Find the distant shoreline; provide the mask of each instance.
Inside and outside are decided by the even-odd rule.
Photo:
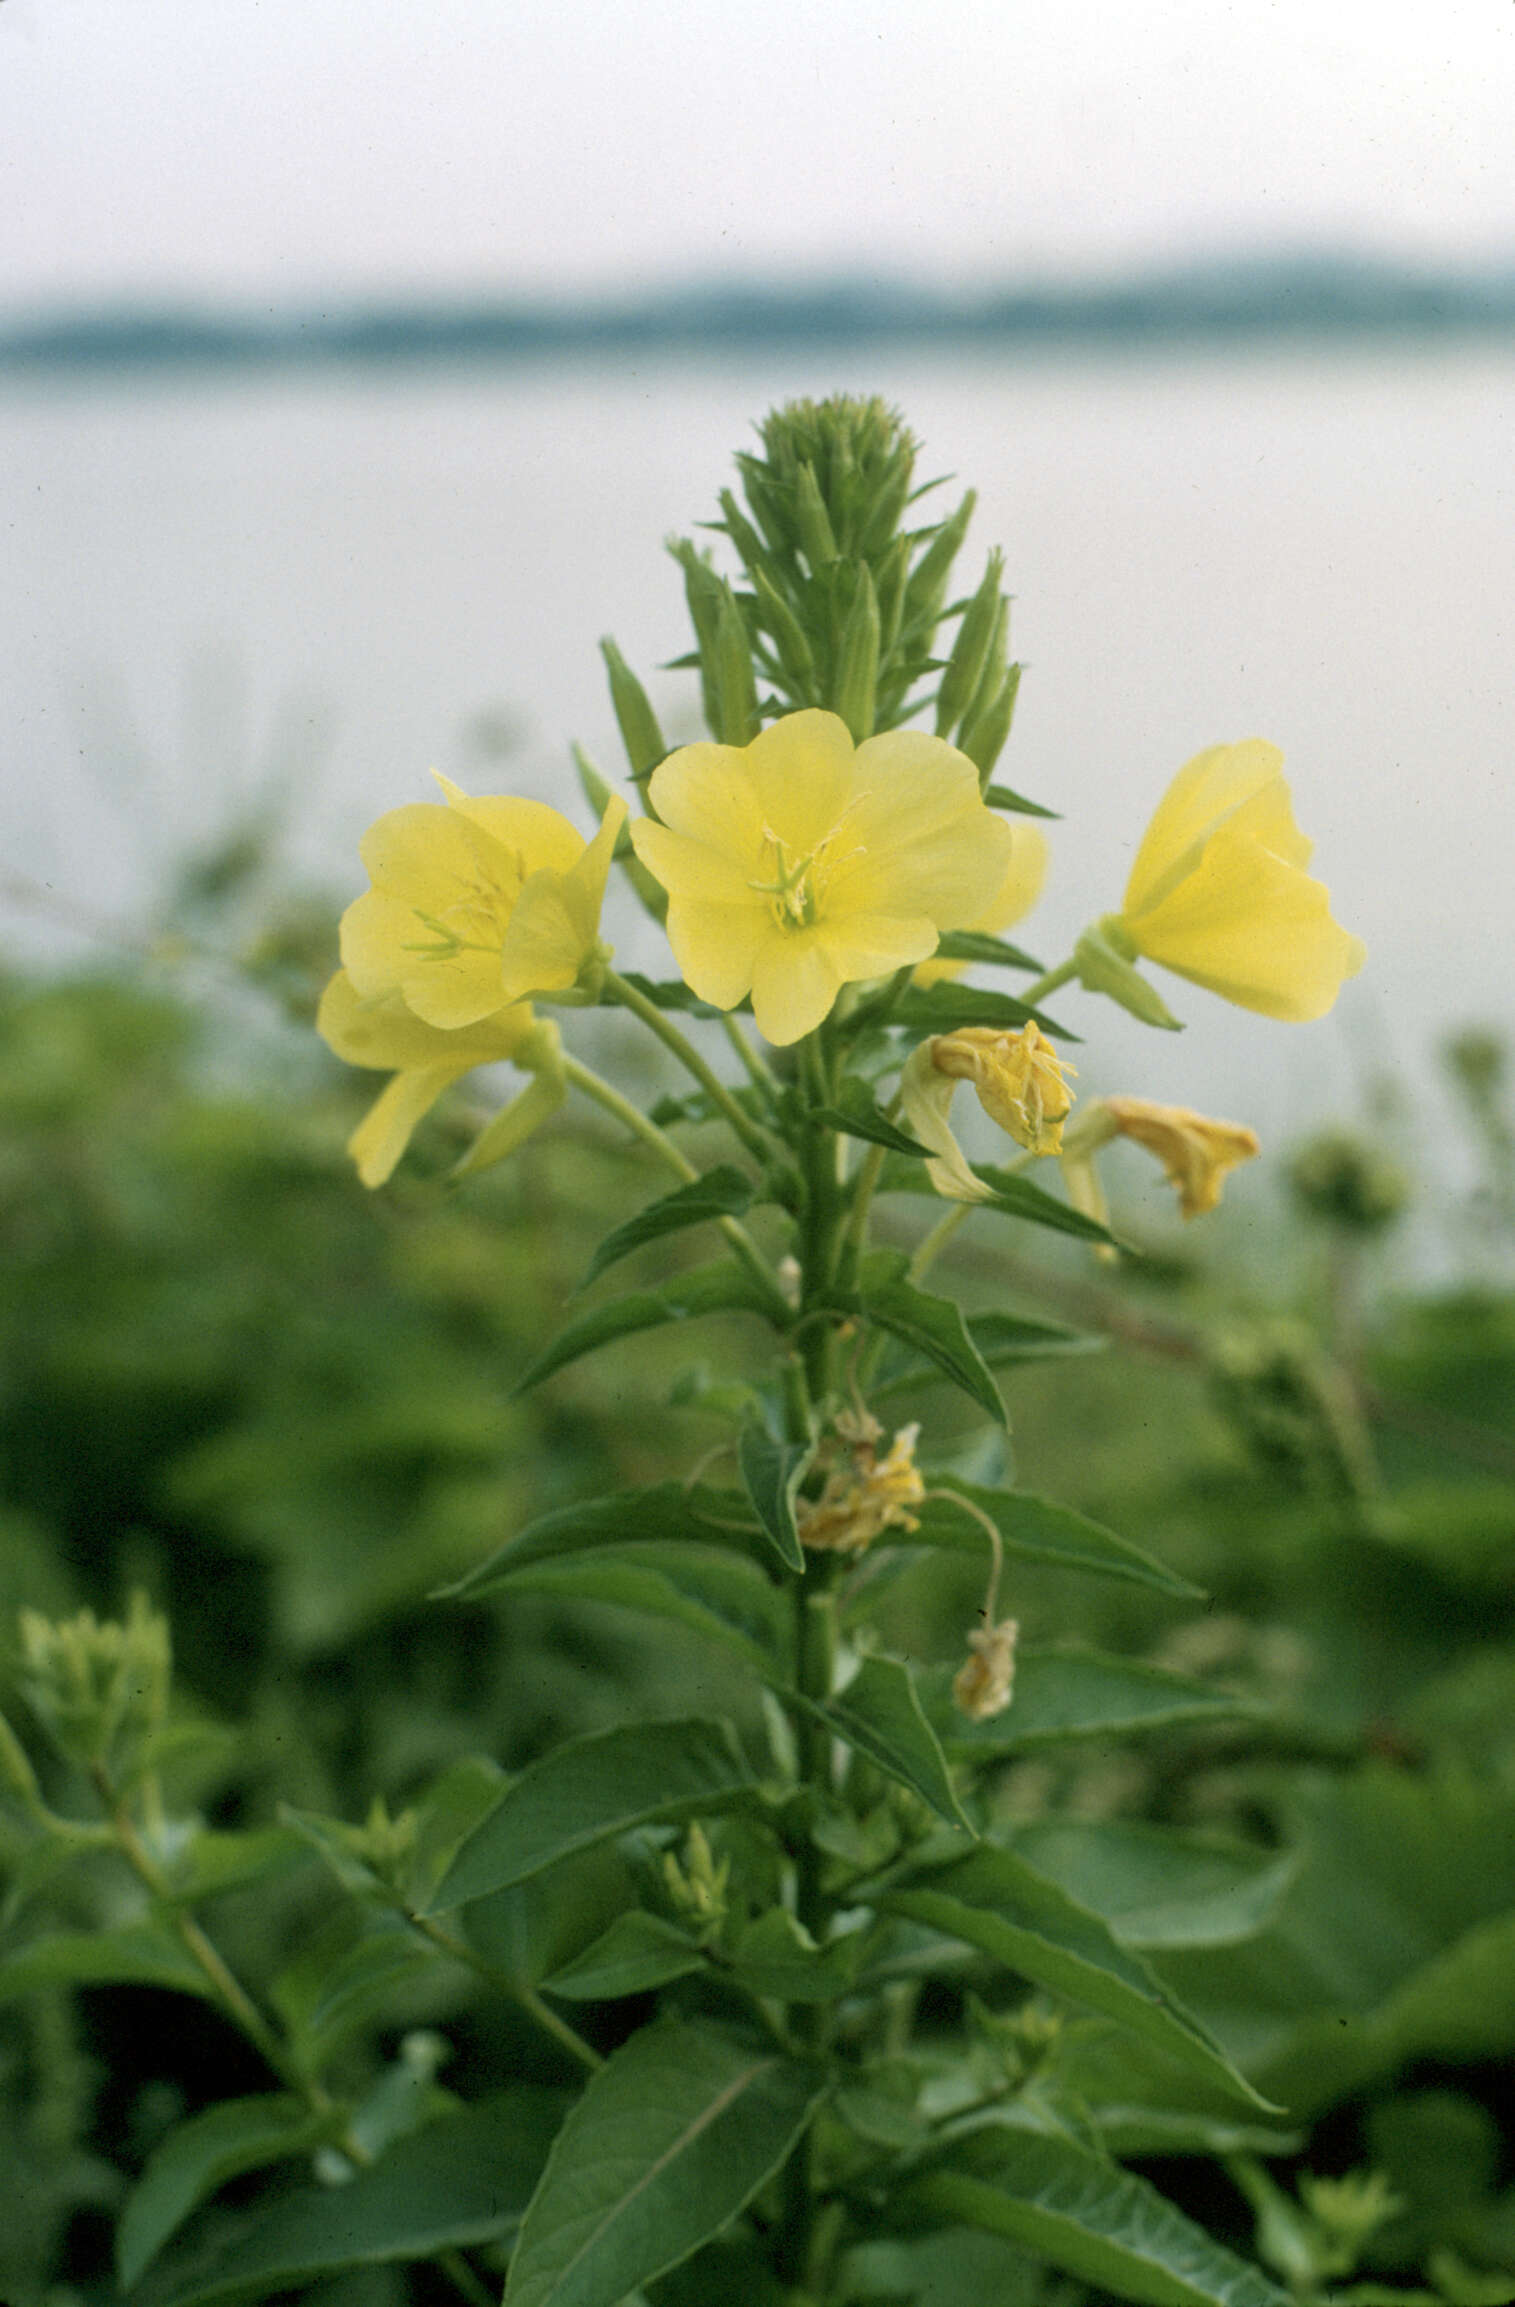
[[[370,301],[257,314],[184,302],[0,315],[0,373],[417,365],[461,360],[507,363],[574,353],[688,353],[885,345],[1002,348],[1121,348],[1280,343],[1296,340],[1494,338],[1515,335],[1515,268],[1453,276],[1363,260],[1318,258],[1209,265],[1091,286],[1006,288],[969,298],[942,296],[898,284],[843,280],[819,287],[786,289],[709,284],[624,302],[573,306],[490,298]]]

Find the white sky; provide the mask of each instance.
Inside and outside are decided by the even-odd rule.
[[[0,305],[147,292],[271,298],[398,289],[631,290],[652,279],[736,271],[759,277],[864,266],[957,282],[1119,267],[1192,250],[1339,244],[1444,259],[1515,258],[1515,0],[178,0],[0,0]]]

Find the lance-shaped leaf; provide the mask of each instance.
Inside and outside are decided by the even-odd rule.
[[[718,1165],[695,1179],[652,1202],[601,1240],[578,1287],[585,1288],[615,1263],[643,1245],[689,1227],[725,1216],[739,1216],[750,1206],[756,1190],[750,1180],[732,1165]]]
[[[510,2264],[506,2307],[614,2307],[637,2288],[677,2265],[723,2228],[788,2157],[824,2087],[820,2071],[704,2026],[665,2021],[634,2034],[590,2080],[555,2141]]]
[[[116,2231],[117,2276],[123,2290],[131,2291],[153,2258],[198,2204],[235,2177],[308,2151],[340,2127],[340,2114],[313,2115],[306,2102],[289,2094],[264,2094],[217,2103],[174,2127],[156,2148],[127,2198]]]
[[[809,1109],[808,1117],[813,1123],[831,1128],[856,1138],[879,1144],[898,1153],[923,1159],[930,1151],[892,1120],[877,1104],[865,1084],[849,1076],[843,1083],[836,1106]]]
[[[912,2201],[929,2214],[994,2232],[1059,2265],[1093,2288],[1155,2307],[1286,2307],[1287,2296],[1256,2268],[1220,2245],[1143,2180],[1068,2140],[1003,2130],[977,2133],[953,2152],[954,2168],[934,2171],[910,2189]]]
[[[798,1488],[814,1456],[814,1445],[786,1443],[775,1439],[761,1422],[754,1418],[742,1426],[737,1446],[738,1464],[747,1493],[763,1529],[783,1563],[793,1571],[803,1572],[804,1560],[796,1523],[795,1504]]]
[[[984,931],[962,930],[942,933],[932,959],[972,963],[983,963],[1040,973],[1043,965],[1018,946]]]
[[[1006,1413],[992,1375],[966,1329],[962,1312],[954,1301],[919,1290],[908,1279],[908,1260],[902,1252],[883,1250],[871,1253],[863,1260],[858,1285],[858,1299],[869,1318],[936,1366],[1003,1428],[1007,1423]]]
[[[983,797],[986,805],[1010,813],[1023,814],[1055,821],[1061,814],[1035,802],[1001,783],[993,782],[986,789]]]
[[[726,1724],[697,1719],[631,1725],[582,1737],[551,1751],[512,1782],[497,1805],[462,1845],[436,1894],[435,1911],[443,1911],[528,1878],[562,1858],[641,1824],[721,1808],[750,1791],[756,1781]]]
[[[945,1034],[964,1026],[988,1026],[1013,1031],[1033,1020],[1057,1041],[1076,1043],[1081,1037],[1040,1010],[1002,992],[967,985],[955,980],[942,980],[925,987],[912,985],[901,995],[888,1020],[916,1035]]]
[[[540,1981],[544,1990],[567,2000],[584,2001],[610,2000],[646,1991],[703,1968],[704,1959],[699,1944],[668,1921],[638,1908],[619,1915],[609,1928],[571,1960]]]
[[[952,1705],[949,1669],[924,1669],[918,1679],[923,1706],[948,1751],[961,1757],[1006,1755],[1053,1744],[1232,1719],[1258,1711],[1253,1701],[1164,1670],[1100,1653],[1029,1649],[1018,1652],[1013,1703],[1001,1716],[972,1723]]]
[[[517,1382],[514,1393],[522,1393],[588,1352],[638,1332],[707,1314],[742,1311],[772,1316],[775,1306],[744,1268],[723,1261],[698,1268],[657,1290],[631,1293],[570,1321]]]
[[[901,1661],[871,1654],[842,1693],[826,1702],[800,1701],[840,1737],[900,1783],[910,1788],[950,1825],[972,1831],[960,1805],[940,1743],[920,1703],[909,1668]]]
[[[203,1970],[169,1932],[145,1924],[124,1926],[110,1931],[54,1932],[34,1940],[0,1962],[0,2003],[50,1987],[137,1984],[165,1988],[197,1996],[209,1996],[212,1990]]]
[[[993,1371],[1026,1363],[1102,1351],[1110,1344],[1108,1338],[1061,1325],[990,1310],[965,1314],[965,1327],[987,1367]],[[870,1399],[877,1400],[918,1390],[922,1384],[939,1376],[919,1353],[895,1351],[885,1361],[882,1378],[870,1389]]]
[[[1298,1868],[1294,1857],[1130,1822],[1043,1818],[1017,1831],[1016,1850],[1041,1872],[1106,1921],[1125,1944],[1149,1949],[1230,1945],[1251,1938],[1270,1921]]]
[[[1000,1533],[1006,1555],[1149,1586],[1176,1598],[1203,1600],[1202,1591],[1137,1546],[1072,1509],[1030,1492],[987,1488],[951,1477],[921,1504],[914,1542],[943,1545],[983,1554],[987,1539],[977,1516],[953,1502],[955,1492],[992,1521]]]
[[[488,1592],[528,1564],[622,1541],[704,1541],[715,1545],[729,1538],[742,1545],[759,1535],[749,1502],[738,1493],[668,1481],[558,1508],[533,1520],[465,1577],[440,1591],[448,1599],[472,1597]]]
[[[758,1674],[787,1680],[792,1667],[793,1620],[778,1591],[758,1565],[747,1557],[695,1542],[636,1543],[589,1549],[554,1559],[541,1559],[495,1575],[490,1586],[566,1599],[608,1603],[681,1624],[722,1645]]]
[[[975,1178],[988,1189],[987,1198],[973,1203],[973,1208],[994,1211],[1090,1242],[1120,1248],[1122,1244],[1109,1229],[1031,1181],[1007,1169],[978,1163],[969,1165]],[[936,1192],[927,1173],[906,1163],[892,1161],[885,1171],[881,1185],[886,1191],[928,1194]]]
[[[344,2186],[304,2188],[263,2212],[216,2224],[197,2245],[189,2238],[156,2268],[133,2294],[133,2307],[225,2307],[236,2300],[262,2301],[342,2270],[426,2259],[442,2251],[487,2243],[510,2231],[527,2205],[561,2101],[556,2093],[518,2086],[402,2139]]]
[[[927,1925],[979,1948],[1024,1977],[1117,2020],[1204,2076],[1252,2104],[1275,2112],[1232,2066],[1214,2038],[1188,2013],[1140,1956],[1123,1946],[1100,1917],[1081,1906],[1009,1848],[981,1844],[965,1856],[893,1884],[876,1900],[881,1909]]]

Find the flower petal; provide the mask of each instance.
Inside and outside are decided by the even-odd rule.
[[[745,878],[762,852],[763,812],[751,773],[747,749],[702,742],[679,749],[664,760],[654,772],[647,791],[662,828],[728,862]],[[642,819],[632,830],[638,853],[655,873],[659,870],[653,856],[644,854],[640,840],[644,833],[661,829]]]
[[[1172,884],[1198,860],[1191,852],[1229,815],[1280,775],[1283,754],[1273,745],[1257,739],[1209,747],[1191,759],[1175,776],[1149,823],[1128,879],[1123,911],[1129,917],[1157,903]],[[1303,856],[1292,856],[1290,862],[1307,863],[1308,847]],[[1287,788],[1283,807],[1288,810]]]
[[[516,861],[518,881],[541,869],[567,873],[585,848],[583,837],[563,814],[540,800],[507,796],[470,796],[437,771],[432,772],[451,809],[469,824],[480,829]]]
[[[760,951],[781,937],[766,902],[749,894],[744,905],[730,905],[672,898],[667,918],[667,934],[684,981],[699,998],[721,1009],[732,1009],[751,991]]]
[[[1329,889],[1237,827],[1235,819],[1206,841],[1196,867],[1160,902],[1125,924],[1142,954],[1243,1007],[1288,1021],[1307,1021],[1329,1011],[1344,980],[1358,973],[1366,947],[1331,918]]]
[[[818,1026],[830,1012],[843,981],[822,934],[812,929],[787,933],[777,929],[757,946],[752,979],[753,1012],[759,1030],[774,1046],[787,1046]]]
[[[457,1063],[461,1069],[511,1056],[535,1026],[530,1007],[519,1003],[472,1027],[449,1033],[419,1019],[396,994],[366,999],[346,972],[337,972],[323,992],[316,1020],[317,1030],[335,1054],[349,1064],[381,1070],[402,1070],[442,1063]]]
[[[847,725],[835,714],[817,708],[784,715],[764,729],[745,750],[748,772],[761,815],[760,831],[772,831],[793,854],[809,854],[833,831],[851,802],[858,783],[858,761]]]
[[[459,1064],[441,1063],[397,1072],[348,1141],[347,1150],[356,1164],[361,1182],[372,1189],[386,1183],[404,1152],[416,1127],[447,1087],[469,1069],[472,1059]]]

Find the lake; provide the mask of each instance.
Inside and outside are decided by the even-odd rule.
[[[1175,769],[1204,744],[1258,734],[1278,743],[1339,918],[1369,941],[1370,965],[1324,1025],[1281,1027],[1162,980],[1190,1031],[1161,1037],[1074,993],[1058,1006],[1086,1035],[1084,1087],[1129,1088],[1257,1121],[1274,1136],[1352,1104],[1380,1061],[1402,1064],[1434,1137],[1433,1040],[1452,1021],[1515,1021],[1506,920],[1515,844],[1509,761],[1515,693],[1515,347],[1083,359],[874,353],[757,364],[668,362],[17,387],[0,392],[0,707],[11,866],[87,910],[130,916],[183,842],[210,833],[277,768],[287,784],[293,854],[345,898],[362,885],[353,844],[380,810],[425,795],[431,763],[478,790],[521,789],[576,805],[566,746],[576,736],[607,769],[619,758],[595,643],[613,631],[677,736],[694,734],[688,676],[651,671],[686,645],[680,582],[660,540],[707,517],[756,416],[794,393],[877,389],[899,404],[925,445],[921,467],[980,490],[969,564],[1002,542],[1016,602],[1012,647],[1028,667],[1003,777],[1058,810],[1052,883],[1024,939],[1051,963],[1086,919],[1115,905],[1145,819]],[[12,952],[56,949],[35,914],[8,907],[3,935]],[[656,960],[627,926],[622,957]]]

